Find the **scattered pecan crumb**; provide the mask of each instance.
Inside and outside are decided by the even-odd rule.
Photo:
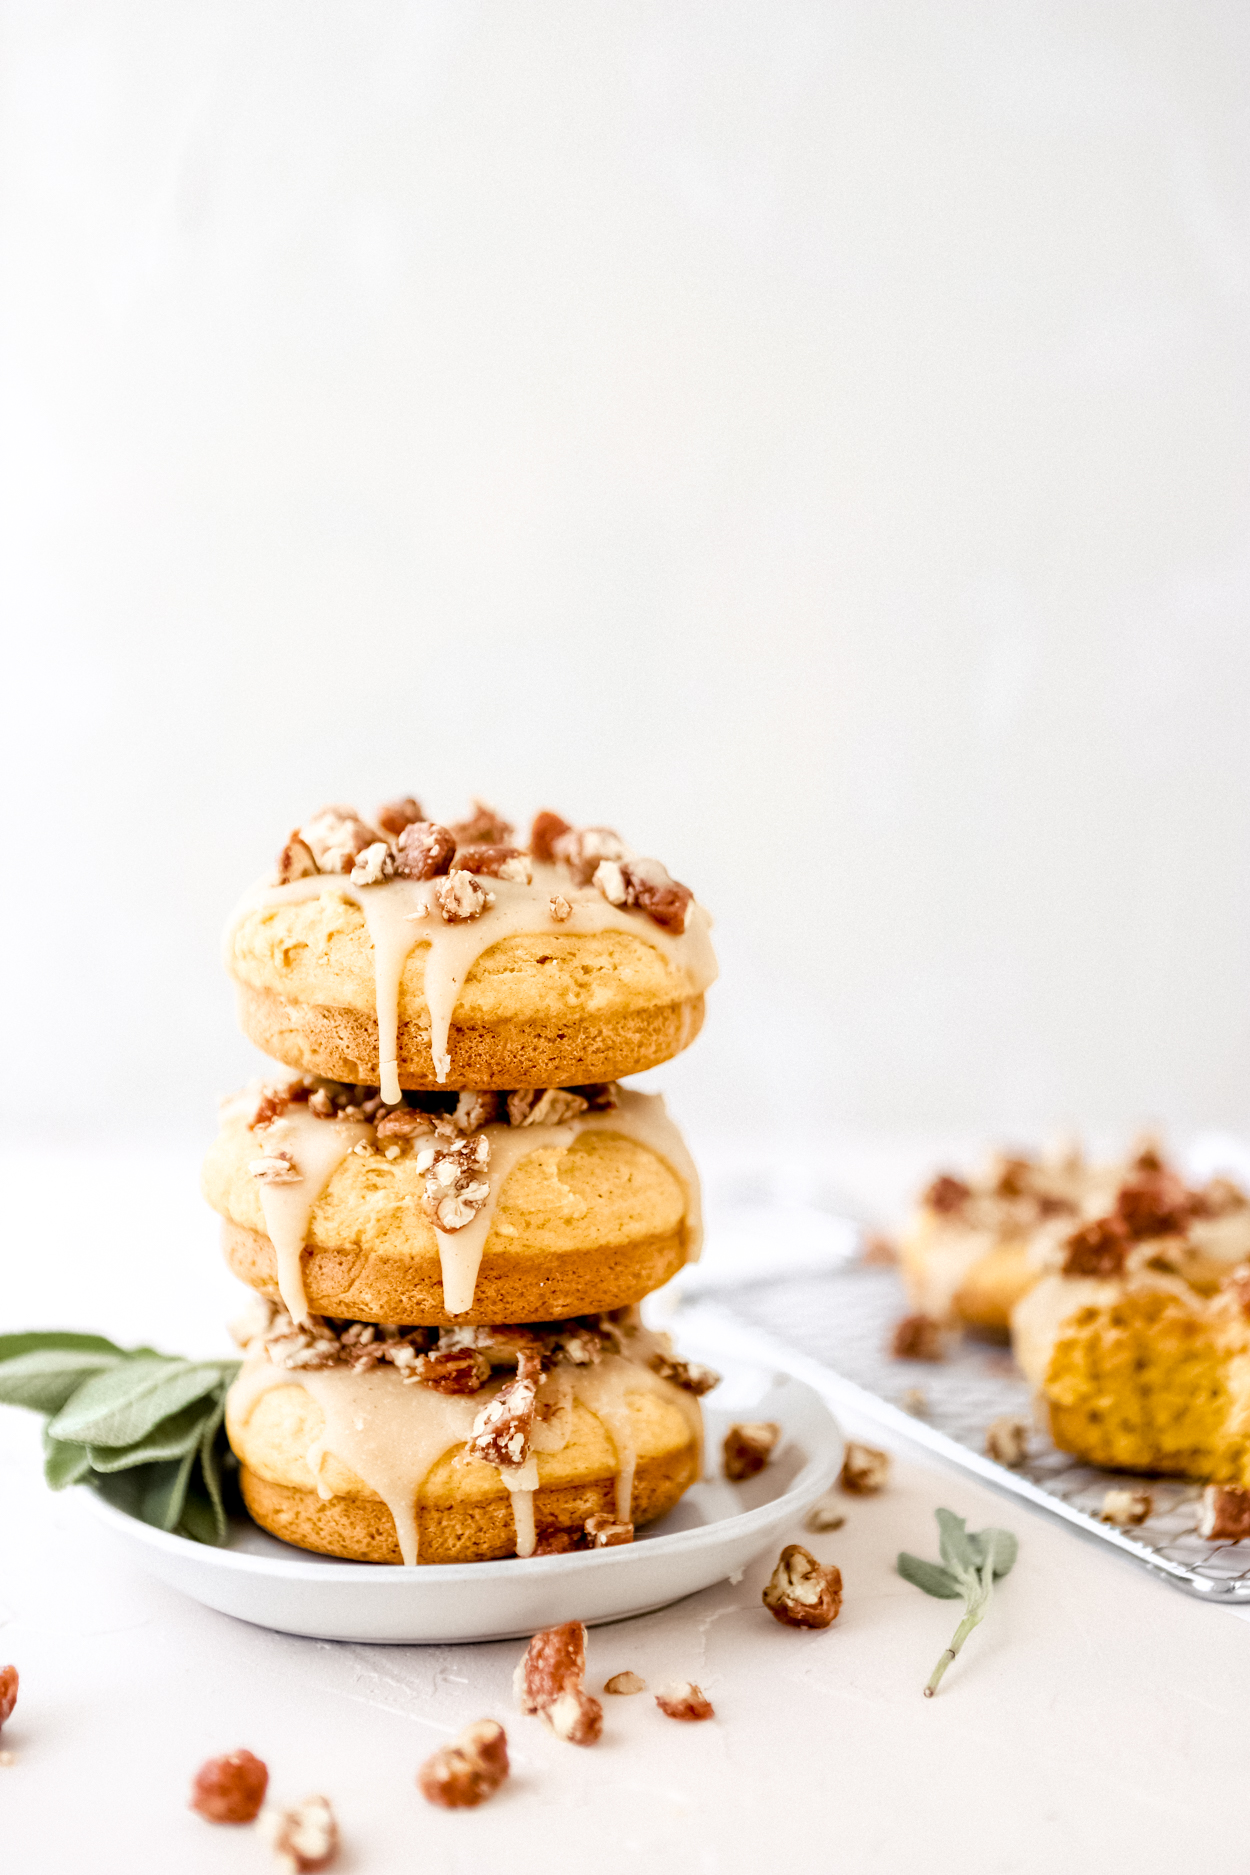
[[[1129,1234],[1123,1220],[1114,1216],[1098,1219],[1078,1230],[1067,1238],[1062,1273],[1066,1276],[1112,1278],[1122,1274],[1129,1246]]]
[[[861,1265],[873,1267],[891,1266],[897,1263],[899,1259],[897,1248],[893,1240],[884,1234],[872,1232],[865,1235],[860,1256]]]
[[[913,1387],[905,1390],[900,1399],[899,1403],[903,1411],[915,1417],[926,1417],[929,1410],[929,1402],[923,1390]]]
[[[453,862],[453,870],[498,878],[505,882],[530,883],[532,876],[530,857],[518,847],[502,844],[458,847]]]
[[[472,803],[474,811],[470,818],[460,823],[448,823],[459,847],[482,844],[498,844],[510,842],[514,831],[514,827],[495,810],[475,798]]]
[[[15,1665],[10,1664],[0,1668],[0,1728],[10,1718],[16,1706],[19,1688],[19,1672]]]
[[[466,1727],[455,1740],[437,1750],[419,1768],[416,1781],[427,1802],[449,1809],[475,1807],[494,1794],[509,1774],[506,1733],[495,1720],[485,1719]]]
[[[842,1578],[837,1566],[822,1566],[803,1546],[792,1544],[782,1548],[778,1562],[763,1592],[763,1603],[778,1621],[785,1625],[817,1629],[827,1628],[836,1618],[842,1605]]]
[[[338,1851],[340,1837],[331,1804],[323,1795],[313,1795],[284,1810],[267,1812],[262,1819],[278,1862],[293,1875],[310,1875],[331,1865]]]
[[[927,1361],[937,1361],[943,1358],[943,1332],[940,1324],[932,1318],[920,1313],[901,1318],[894,1328],[890,1345],[890,1353],[894,1358]]]
[[[409,825],[424,820],[423,812],[418,802],[412,797],[405,797],[385,804],[378,809],[374,817],[374,824],[383,831],[398,839]]]
[[[1128,1488],[1112,1488],[1105,1493],[1100,1514],[1102,1520],[1119,1527],[1129,1527],[1143,1524],[1151,1514],[1153,1509],[1153,1497],[1147,1490]]]
[[[550,898],[548,904],[549,913],[553,922],[562,923],[570,918],[572,910],[570,902],[561,895],[556,894]]]
[[[883,1489],[888,1480],[891,1461],[888,1453],[854,1441],[846,1444],[843,1463],[837,1483],[844,1492],[860,1496],[876,1494]]]
[[[537,1532],[535,1548],[531,1554],[541,1556],[572,1553],[586,1550],[589,1546],[584,1528],[555,1527]]]
[[[435,822],[419,820],[408,825],[398,837],[395,858],[395,871],[400,876],[416,880],[427,880],[448,874],[456,848],[455,838],[450,829]]]
[[[469,922],[480,916],[495,903],[495,895],[479,884],[471,873],[457,872],[439,881],[433,890],[438,908],[445,923]]]
[[[836,1498],[829,1494],[816,1502],[805,1519],[805,1528],[814,1533],[835,1531],[845,1525],[846,1519],[844,1512],[840,1509]]]
[[[0,1750],[0,1767],[7,1768],[13,1766],[17,1761],[17,1754],[10,1750]]]
[[[291,1154],[286,1151],[277,1151],[249,1161],[248,1170],[260,1183],[277,1184],[301,1182],[303,1177]]]
[[[561,1124],[587,1110],[588,1101],[580,1095],[562,1088],[517,1090],[507,1096],[507,1111],[509,1122],[513,1127]]]
[[[318,866],[310,848],[300,836],[297,828],[290,835],[287,843],[279,853],[276,866],[276,884],[285,884],[301,878],[317,874]]]
[[[551,811],[543,810],[536,815],[532,824],[530,839],[530,852],[533,858],[542,863],[552,863],[556,856],[553,849],[553,842],[558,838],[573,831],[570,824]]]
[[[1204,1488],[1198,1533],[1202,1538],[1240,1541],[1250,1537],[1250,1491],[1240,1488],[1212,1484]]]
[[[418,1153],[415,1163],[417,1171],[424,1175],[424,1207],[427,1217],[442,1232],[451,1233],[464,1228],[471,1222],[488,1198],[490,1189],[487,1175],[491,1145],[485,1133],[477,1133],[444,1145],[425,1147]]]
[[[583,1623],[574,1622],[535,1633],[514,1674],[514,1693],[523,1712],[541,1717],[558,1736],[576,1745],[590,1745],[601,1736],[603,1715],[601,1704],[584,1690],[586,1633]]]
[[[1014,1468],[1022,1464],[1028,1454],[1030,1431],[1027,1421],[1014,1415],[1003,1415],[992,1421],[986,1431],[985,1448],[987,1455],[1005,1467]]]
[[[357,857],[350,874],[351,882],[358,885],[371,885],[380,883],[394,875],[395,865],[391,849],[385,841],[375,841],[364,849]]]
[[[584,1528],[592,1548],[616,1547],[633,1543],[636,1528],[632,1522],[619,1520],[605,1514],[595,1514],[586,1520]]]
[[[603,1689],[606,1694],[623,1696],[636,1694],[646,1690],[646,1682],[641,1676],[631,1670],[625,1670],[614,1675],[606,1681]]]
[[[747,1422],[732,1424],[723,1441],[723,1464],[726,1478],[733,1482],[741,1482],[759,1473],[768,1463],[781,1436],[781,1428],[776,1422]]]
[[[940,1174],[930,1185],[923,1195],[923,1202],[927,1208],[939,1214],[950,1215],[960,1211],[972,1195],[971,1189],[963,1180],[948,1174]]]
[[[661,1711],[673,1719],[691,1722],[705,1721],[714,1717],[714,1708],[697,1685],[691,1682],[674,1681],[667,1684],[655,1695],[655,1702]]]
[[[248,1750],[241,1749],[226,1755],[206,1761],[197,1772],[193,1781],[190,1808],[210,1822],[236,1824],[251,1823],[261,1810],[268,1784],[268,1772],[266,1764]]]
[[[698,1397],[712,1390],[720,1384],[721,1376],[716,1371],[700,1363],[684,1360],[663,1352],[656,1352],[651,1355],[648,1364],[652,1370],[665,1380]]]

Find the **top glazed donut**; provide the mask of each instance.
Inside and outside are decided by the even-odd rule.
[[[407,1089],[548,1087],[617,1079],[655,1065],[685,1048],[702,1026],[704,992],[716,976],[708,915],[657,861],[637,856],[608,828],[573,828],[550,812],[536,817],[527,850],[511,845],[512,827],[479,803],[471,820],[449,826],[425,820],[415,799],[381,807],[370,824],[349,808],[329,807],[294,832],[279,857],[277,876],[247,894],[227,930],[225,963],[237,986],[241,1026],[268,1055],[292,1067],[336,1080],[379,1084],[388,1101]]]

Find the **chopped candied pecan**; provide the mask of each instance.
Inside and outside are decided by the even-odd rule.
[[[1115,1211],[1131,1238],[1140,1241],[1184,1231],[1194,1214],[1190,1196],[1182,1181],[1172,1172],[1163,1170],[1144,1174],[1123,1183],[1117,1195]]]
[[[385,841],[375,841],[359,854],[351,870],[350,876],[352,883],[359,885],[371,885],[380,883],[394,875],[395,867],[391,849]]]
[[[781,1436],[781,1428],[776,1422],[746,1422],[732,1425],[725,1436],[722,1449],[725,1476],[731,1481],[740,1482],[761,1472],[768,1463]]]
[[[605,1683],[603,1691],[611,1695],[626,1696],[636,1694],[646,1690],[646,1682],[641,1676],[631,1670],[625,1670],[610,1677]]]
[[[555,1337],[554,1348],[569,1364],[583,1366],[596,1364],[602,1359],[605,1345],[603,1335],[596,1329],[587,1325],[574,1323]]]
[[[720,1384],[721,1377],[715,1370],[701,1364],[681,1359],[664,1352],[657,1352],[652,1354],[648,1362],[649,1367],[662,1378],[699,1398]]]
[[[473,921],[495,904],[495,895],[480,884],[472,874],[465,872],[456,872],[438,881],[434,889],[434,895],[439,912],[444,922],[453,924]]]
[[[331,1805],[324,1796],[314,1795],[287,1809],[266,1814],[263,1819],[277,1860],[292,1875],[311,1875],[330,1866],[337,1854],[339,1843],[338,1828]]]
[[[851,1495],[874,1495],[884,1488],[888,1478],[891,1460],[888,1453],[855,1441],[846,1443],[843,1463],[838,1479],[839,1488]]]
[[[453,862],[453,870],[498,878],[505,882],[530,883],[532,872],[530,858],[523,850],[507,844],[458,846]]]
[[[368,826],[351,808],[331,807],[324,810],[299,829],[300,837],[310,849],[320,872],[338,874],[350,873],[361,853],[378,840],[377,831]]]
[[[994,1168],[993,1185],[995,1195],[1002,1198],[1015,1198],[1024,1196],[1030,1192],[1036,1168],[1031,1160],[1024,1156],[999,1155]]]
[[[576,1529],[564,1527],[553,1527],[538,1533],[533,1556],[540,1556],[578,1552],[587,1549],[590,1545],[584,1529]]]
[[[317,1118],[329,1119],[336,1117],[337,1110],[332,1098],[325,1089],[319,1088],[311,1094],[308,1101],[309,1111]]]
[[[447,1233],[462,1229],[471,1222],[489,1196],[488,1170],[490,1155],[490,1141],[484,1133],[476,1133],[436,1146],[424,1147],[416,1157],[416,1168],[425,1178],[424,1207],[427,1216],[437,1229]]]
[[[276,1151],[249,1161],[248,1170],[259,1182],[267,1184],[281,1184],[301,1182],[303,1176],[290,1153],[286,1151]]]
[[[562,1124],[587,1110],[588,1103],[582,1096],[569,1089],[518,1089],[507,1096],[507,1112],[510,1125],[515,1127]]]
[[[458,823],[449,823],[449,829],[454,836],[458,847],[488,844],[493,845],[511,842],[514,829],[497,811],[475,798],[472,803],[474,813],[468,820]]]
[[[276,884],[287,884],[301,878],[316,875],[319,869],[312,850],[300,836],[300,832],[297,828],[290,835],[288,841],[279,854],[276,863]]]
[[[387,803],[380,807],[375,814],[374,823],[377,827],[397,840],[409,825],[424,820],[423,812],[418,802],[412,797],[404,797]]]
[[[625,861],[622,867],[628,903],[642,910],[663,928],[678,936],[684,932],[689,908],[694,896],[690,888],[672,878],[660,862],[650,858],[638,858]]]
[[[584,1530],[591,1547],[595,1549],[627,1545],[634,1541],[635,1527],[631,1521],[617,1519],[604,1514],[595,1514],[586,1520]]]
[[[628,857],[628,847],[613,830],[601,827],[569,828],[553,838],[551,844],[553,857],[568,868],[578,885],[585,886],[591,882],[601,862],[606,860],[619,861]]]
[[[1129,1245],[1128,1227],[1118,1215],[1092,1221],[1066,1238],[1062,1275],[1075,1277],[1111,1278],[1122,1274]]]
[[[832,1494],[827,1494],[813,1506],[805,1520],[805,1528],[815,1533],[825,1533],[842,1528],[846,1522],[845,1514]]]
[[[605,1111],[616,1110],[619,1106],[619,1088],[615,1082],[607,1082],[574,1086],[567,1091],[582,1098],[591,1111]]]
[[[442,876],[449,872],[456,846],[454,834],[447,828],[436,822],[418,820],[406,826],[397,839],[394,864],[397,875],[414,880],[424,880]]]
[[[20,1675],[15,1665],[10,1664],[0,1668],[0,1728],[11,1716],[17,1703]]]
[[[208,1821],[216,1823],[241,1824],[252,1822],[260,1812],[268,1784],[268,1771],[264,1762],[244,1748],[202,1764],[194,1779],[190,1807]]]
[[[506,1383],[478,1414],[474,1421],[468,1449],[472,1456],[505,1469],[516,1469],[524,1464],[529,1454],[536,1402],[537,1380],[528,1376],[519,1375],[516,1379]]]
[[[491,1367],[489,1359],[478,1349],[467,1347],[440,1349],[417,1356],[409,1377],[419,1384],[447,1394],[469,1394],[479,1391],[490,1377]]]
[[[494,1794],[509,1774],[506,1734],[497,1721],[485,1719],[466,1727],[455,1740],[439,1749],[419,1767],[416,1781],[423,1796],[432,1804],[449,1809],[475,1807]]]
[[[1250,1491],[1240,1488],[1209,1483],[1204,1490],[1197,1534],[1203,1538],[1240,1541],[1250,1538]]]
[[[476,1132],[486,1125],[500,1121],[505,1115],[504,1098],[501,1093],[490,1091],[464,1091],[459,1094],[456,1107],[451,1117],[457,1132]]]
[[[952,1215],[960,1211],[972,1196],[971,1188],[962,1180],[952,1175],[943,1173],[937,1176],[926,1190],[922,1201],[927,1208],[941,1215]]]
[[[402,1106],[385,1114],[377,1120],[375,1130],[377,1139],[397,1141],[409,1140],[434,1131],[434,1120],[429,1114],[408,1106]]]
[[[602,1732],[602,1706],[585,1691],[585,1665],[586,1631],[582,1623],[574,1622],[535,1633],[514,1674],[514,1693],[522,1712],[541,1717],[559,1737],[577,1745],[592,1745]]]
[[[671,1718],[688,1722],[700,1722],[714,1718],[714,1709],[697,1684],[677,1681],[666,1684],[655,1696],[655,1702],[661,1711]]]
[[[1100,1513],[1101,1520],[1122,1528],[1134,1527],[1143,1523],[1149,1518],[1153,1509],[1153,1498],[1149,1492],[1141,1489],[1123,1488],[1112,1488],[1105,1492]]]
[[[1130,1153],[1130,1165],[1136,1172],[1155,1173],[1165,1170],[1166,1164],[1160,1142],[1156,1135],[1148,1133],[1141,1136],[1134,1144]]]
[[[926,1361],[937,1361],[943,1359],[944,1339],[941,1325],[929,1316],[914,1314],[901,1319],[893,1330],[889,1350],[893,1358]]]
[[[840,1612],[842,1601],[842,1577],[836,1566],[823,1566],[803,1546],[792,1544],[785,1546],[763,1592],[763,1603],[781,1624],[820,1630],[830,1626]]]
[[[255,1108],[248,1124],[250,1130],[261,1130],[284,1112],[288,1106],[301,1101],[310,1101],[310,1090],[301,1080],[284,1084],[262,1083],[258,1093]]]
[[[988,1456],[1006,1468],[1016,1468],[1023,1463],[1028,1454],[1030,1431],[1027,1421],[1015,1415],[1002,1415],[992,1421],[986,1430],[985,1449]]]
[[[548,902],[549,914],[553,922],[560,923],[565,922],[571,917],[572,907],[568,900],[561,895],[553,895]]]
[[[532,824],[529,849],[533,859],[542,863],[552,863],[556,857],[553,848],[553,842],[561,836],[573,831],[571,825],[556,814],[544,809],[536,815]]]

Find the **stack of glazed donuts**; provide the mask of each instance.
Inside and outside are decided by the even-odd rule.
[[[246,895],[225,937],[243,1031],[281,1068],[228,1102],[204,1169],[204,1193],[222,1218],[226,1260],[257,1296],[238,1334],[247,1358],[227,1402],[227,1427],[249,1512],[283,1540],[340,1557],[394,1563],[465,1561],[619,1543],[671,1508],[699,1473],[702,1393],[716,1381],[640,1322],[639,1302],[699,1252],[698,1175],[661,1099],[617,1084],[675,1055],[697,1036],[715,967],[706,913],[658,861],[634,854],[613,832],[540,814],[523,849],[504,820],[479,803],[468,821],[443,826],[408,798],[384,805],[368,822],[348,807],[328,807],[290,835],[272,880]]]

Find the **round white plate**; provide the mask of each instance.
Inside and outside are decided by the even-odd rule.
[[[842,1463],[843,1441],[837,1424],[816,1391],[797,1378],[722,1358],[723,1383],[705,1404],[708,1470],[719,1474],[721,1440],[734,1420],[770,1419],[784,1428],[771,1463],[755,1478],[734,1486],[716,1474],[694,1485],[668,1517],[642,1531],[632,1545],[596,1551],[410,1569],[340,1561],[292,1548],[244,1520],[234,1525],[228,1546],[213,1548],[153,1529],[85,1490],[81,1494],[95,1516],[130,1550],[137,1565],[209,1607],[262,1626],[314,1638],[391,1643],[448,1643],[524,1637],[541,1628],[577,1619],[593,1625],[652,1611],[733,1575],[773,1545],[832,1483]]]

